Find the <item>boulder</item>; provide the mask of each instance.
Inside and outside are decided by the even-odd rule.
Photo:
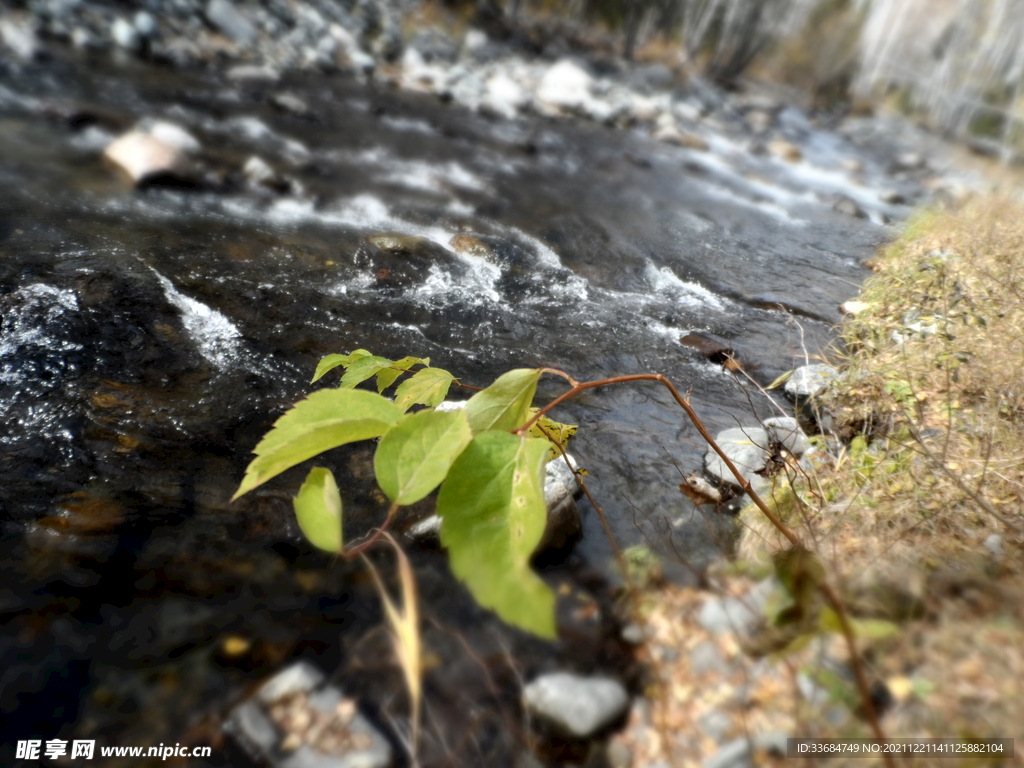
[[[468,269],[467,265],[455,254],[425,237],[404,235],[397,233],[382,233],[367,236],[355,255],[355,264],[372,272],[380,288],[403,289],[427,280],[432,269],[438,269],[449,274],[464,275]]]
[[[822,364],[812,364],[796,368],[786,383],[785,392],[792,397],[798,399],[815,397],[825,392],[831,381],[840,374],[834,367]]]
[[[523,704],[527,711],[563,735],[578,738],[589,738],[613,723],[624,715],[629,705],[629,695],[622,684],[611,678],[594,676],[587,677],[565,672],[542,675],[528,684],[523,690]]]
[[[765,479],[756,474],[764,469],[767,463],[771,439],[767,431],[761,427],[744,427],[724,430],[716,435],[715,441],[744,477],[753,486],[756,493],[765,483]],[[713,449],[709,448],[705,454],[704,461],[707,472],[720,481],[739,487],[738,481],[723,460]]]
[[[764,420],[763,425],[772,443],[779,443],[794,456],[799,458],[807,452],[810,446],[806,436],[796,419],[792,417],[775,417]]]
[[[557,62],[545,71],[540,80],[535,96],[535,105],[540,113],[552,116],[585,111],[592,98],[594,79],[586,70],[572,60],[564,59]]]

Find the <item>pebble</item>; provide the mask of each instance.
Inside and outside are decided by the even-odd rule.
[[[628,707],[629,697],[625,688],[616,680],[605,677],[586,677],[569,673],[562,672],[543,675],[530,682],[523,691],[523,703],[528,711],[566,735],[578,738],[589,738],[624,714]]]

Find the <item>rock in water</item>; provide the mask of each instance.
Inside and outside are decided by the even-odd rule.
[[[801,457],[809,449],[810,445],[805,434],[796,419],[792,417],[775,417],[764,420],[763,425],[773,443],[779,443],[787,450],[797,458]]]
[[[197,151],[200,145],[188,132],[176,125],[161,120],[137,128],[123,135],[111,143],[104,152],[104,158],[119,168],[137,185],[153,183],[165,183],[171,186],[184,187],[197,186],[189,171],[188,154]]]
[[[598,677],[586,677],[562,672],[544,675],[534,680],[525,687],[523,694],[524,705],[527,710],[565,735],[580,738],[588,738],[612,723],[624,714],[629,704],[629,696],[622,684],[612,678]]]

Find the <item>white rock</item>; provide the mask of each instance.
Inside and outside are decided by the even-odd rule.
[[[272,187],[280,182],[274,170],[259,156],[253,155],[247,161],[243,167],[243,172],[250,184],[257,187],[263,186],[268,187]]]
[[[567,735],[579,738],[588,738],[613,722],[625,712],[629,703],[629,696],[622,684],[612,678],[598,677],[585,677],[568,673],[552,673],[537,678],[526,686],[523,693],[524,707],[535,716]]]
[[[138,11],[133,18],[134,27],[140,36],[147,39],[151,39],[157,36],[158,29],[158,24],[154,16],[150,13],[146,11]]]
[[[839,307],[839,311],[843,314],[851,316],[856,316],[871,306],[868,302],[856,301],[851,300],[843,303]]]
[[[474,52],[479,50],[486,46],[489,40],[487,35],[483,31],[476,29],[469,29],[466,33],[463,42],[464,49],[468,52]]]
[[[132,51],[136,51],[140,49],[141,45],[141,39],[133,24],[123,17],[119,17],[115,19],[111,28],[111,36],[116,44],[120,47]]]
[[[503,118],[510,119],[516,117],[520,109],[528,103],[528,98],[526,93],[519,83],[501,70],[488,77],[484,87],[484,93],[481,103],[481,108]]]
[[[208,21],[222,33],[236,43],[244,46],[254,42],[257,34],[256,30],[249,20],[240,12],[230,0],[209,0],[205,9],[205,15]]]
[[[571,60],[563,59],[550,67],[542,76],[536,92],[535,99],[538,110],[545,114],[556,115],[568,112],[583,111],[591,102],[594,79],[588,72]]]
[[[769,454],[767,449],[771,441],[767,431],[760,427],[746,427],[723,430],[716,435],[715,441],[749,483],[755,486],[754,490],[758,493],[758,488],[765,480],[756,473],[765,468]],[[713,476],[724,482],[739,487],[738,481],[723,460],[713,449],[709,448],[704,455],[705,469]]]
[[[197,153],[201,148],[199,141],[193,137],[190,133],[176,124],[161,120],[151,121],[144,129],[151,136],[183,153]]]
[[[29,61],[35,58],[40,52],[39,42],[34,29],[31,25],[5,16],[5,18],[0,19],[0,38],[6,47],[20,59],[24,61]]]
[[[838,376],[838,371],[831,366],[820,364],[812,364],[796,368],[786,383],[785,388],[786,393],[793,397],[802,398],[816,397],[826,391],[831,381]]]
[[[286,697],[301,693],[307,693],[323,683],[325,679],[324,673],[309,662],[301,660],[282,670],[267,680],[258,690],[255,698],[263,704],[272,704]]]
[[[107,147],[104,153],[104,158],[121,168],[133,182],[137,183],[155,174],[177,172],[184,162],[183,154],[175,148],[148,133],[133,131],[118,138]]]

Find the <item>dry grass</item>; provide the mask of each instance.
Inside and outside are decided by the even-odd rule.
[[[846,352],[836,360],[845,373],[819,405],[829,427],[809,461],[792,463],[774,481],[770,504],[815,552],[830,582],[840,590],[862,631],[859,642],[870,679],[885,688],[891,701],[880,721],[888,736],[1024,737],[1024,204],[988,199],[971,202],[958,211],[924,213],[908,224],[902,237],[882,252],[860,298],[867,306],[842,329]],[[832,660],[842,662],[844,650],[835,633],[822,630],[820,606],[808,604],[795,621],[769,599],[763,628],[740,642],[757,679],[781,681],[802,673],[829,691],[830,704],[810,708],[792,684],[773,698],[747,702],[742,717],[748,726],[761,721],[799,736],[868,736],[852,686],[821,679],[823,646]],[[651,661],[660,694],[652,699],[651,730],[640,753],[678,765],[697,764],[707,751],[668,749],[669,734],[697,727],[687,714],[694,707],[671,693],[694,683],[684,665]],[[720,589],[737,593],[748,575],[787,574],[772,560],[789,545],[752,505],[740,514],[744,528],[735,562],[724,571]],[[671,628],[693,637],[693,610],[672,607],[702,599],[667,587],[647,615],[656,639]],[[1024,765],[1018,740],[1018,756],[989,764],[943,759],[941,765]],[[847,717],[835,717],[835,704],[846,705]],[[780,674],[766,676],[765,664]]]

